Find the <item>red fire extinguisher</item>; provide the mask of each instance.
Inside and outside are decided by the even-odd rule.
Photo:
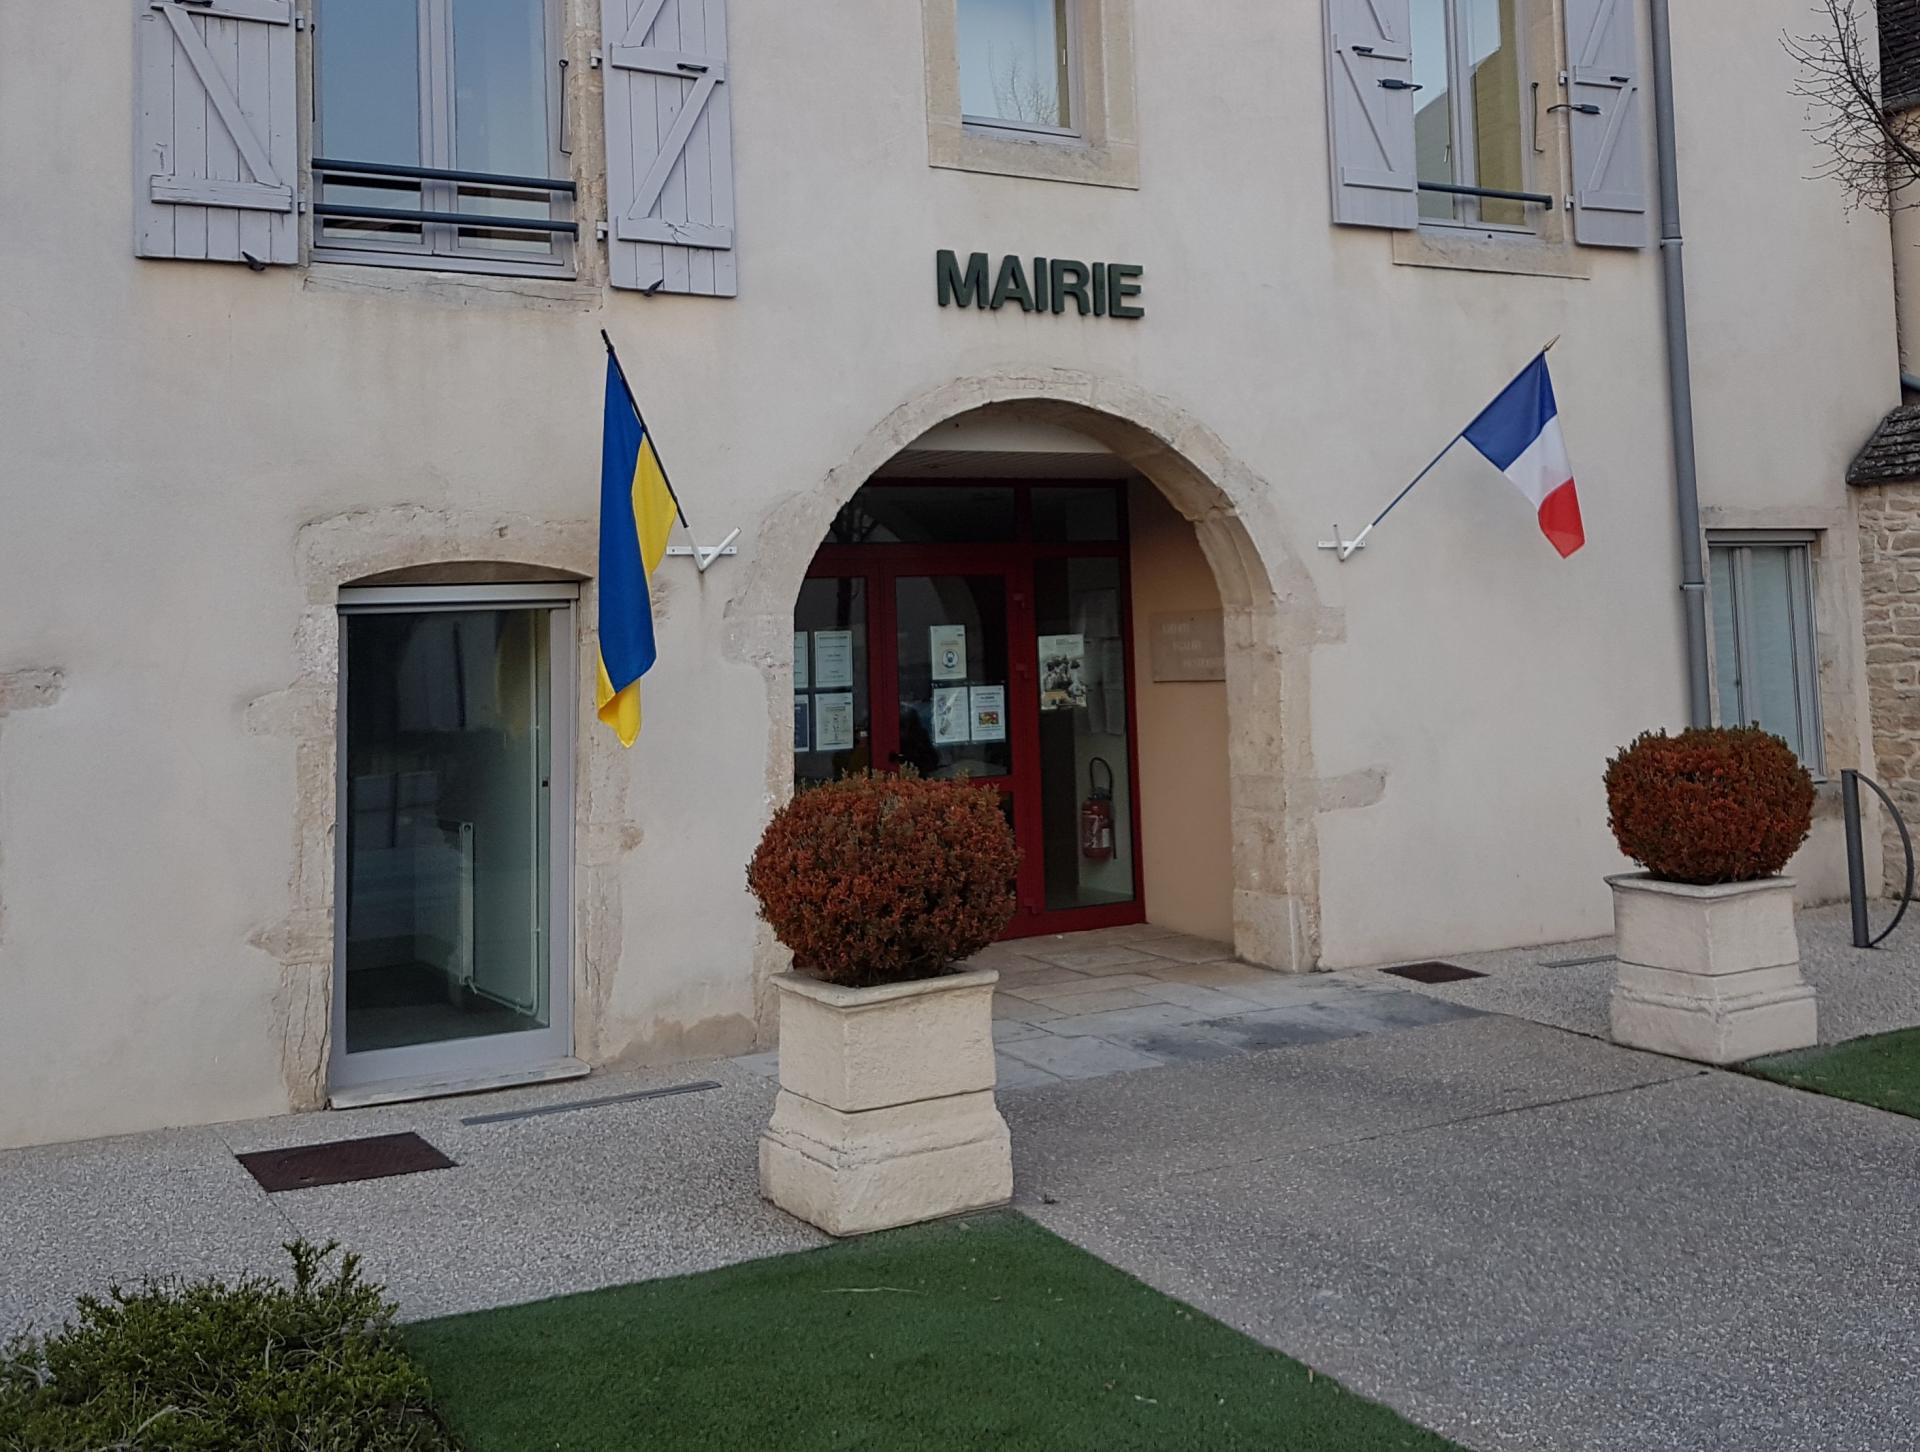
[[[1080,815],[1082,857],[1095,861],[1110,861],[1114,855],[1113,776],[1111,767],[1103,758],[1093,757],[1089,764],[1089,797],[1082,805]],[[1101,785],[1098,774],[1105,771],[1105,786]]]

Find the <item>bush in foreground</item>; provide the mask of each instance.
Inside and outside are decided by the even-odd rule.
[[[763,917],[795,956],[795,969],[833,983],[864,986],[938,976],[995,940],[1013,915],[1019,854],[995,792],[958,781],[867,774],[802,791],[774,815],[749,866],[748,881]]]
[[[55,1452],[137,1449],[142,1452],[452,1452],[454,1445],[429,1407],[427,1379],[401,1347],[391,1328],[394,1308],[378,1286],[361,1279],[358,1257],[298,1241],[287,1246],[293,1262],[293,1284],[250,1275],[234,1283],[149,1281],[132,1291],[114,1287],[105,1298],[81,1297],[76,1320],[52,1335],[17,1339],[0,1351],[0,1447]]]
[[[1699,885],[1752,881],[1778,874],[1809,834],[1814,796],[1813,780],[1783,739],[1754,728],[1713,728],[1643,734],[1610,761],[1605,778],[1612,830],[1622,851],[1660,880]]]

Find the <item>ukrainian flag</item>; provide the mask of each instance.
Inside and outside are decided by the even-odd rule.
[[[611,353],[608,358],[605,390],[599,557],[597,716],[616,731],[623,746],[631,746],[641,729],[640,680],[658,657],[648,580],[663,558],[677,506],[646,429]]]

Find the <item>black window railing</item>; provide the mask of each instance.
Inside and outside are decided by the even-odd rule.
[[[359,162],[315,157],[311,163],[313,171],[324,178],[367,178],[377,181],[441,181],[463,186],[572,196],[577,190],[572,180],[395,164]],[[500,214],[357,205],[322,200],[314,204],[314,214],[321,218],[444,225],[501,231],[579,234],[577,221],[518,217]]]
[[[1508,201],[1549,207],[1554,204],[1554,198],[1548,194],[1422,181],[1418,183],[1419,191],[1446,195]]]

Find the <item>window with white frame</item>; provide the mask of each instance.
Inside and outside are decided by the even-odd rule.
[[[1812,537],[1755,537],[1712,539],[1709,549],[1717,711],[1720,725],[1755,725],[1786,740],[1809,770],[1820,776],[1823,770],[1823,747],[1818,695],[1818,651],[1815,627]]]
[[[1078,115],[1075,6],[1071,0],[955,0],[961,108],[967,124],[1062,136],[1077,136],[1081,129]]]
[[[1419,217],[1426,223],[1520,229],[1530,226],[1527,202],[1474,194],[1478,191],[1530,191],[1530,123],[1520,34],[1527,0],[1412,0],[1410,37],[1415,91],[1415,158],[1420,186]]]
[[[573,263],[572,182],[565,178],[562,81],[565,69],[557,38],[557,0],[314,0],[314,248],[316,258],[473,271],[571,274]]]

